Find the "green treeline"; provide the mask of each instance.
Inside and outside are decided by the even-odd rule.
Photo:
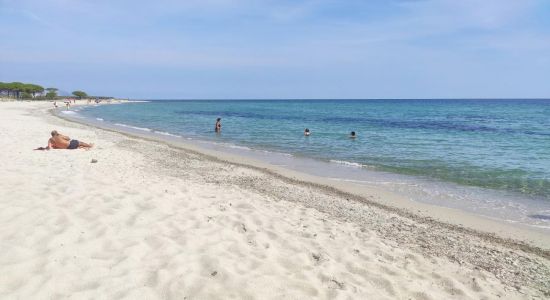
[[[0,82],[0,98],[29,99],[55,99],[59,96],[57,95],[58,89],[53,87],[45,88],[39,85],[28,83],[14,82],[8,83]],[[80,98],[78,99],[89,97],[85,92],[78,90],[72,93],[74,96]]]
[[[4,96],[11,97],[19,99],[24,98],[33,98],[37,96],[37,94],[42,94],[45,89],[41,86],[34,84],[28,84],[19,82],[15,82],[9,83],[0,82],[0,94]]]

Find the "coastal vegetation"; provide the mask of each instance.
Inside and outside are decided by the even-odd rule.
[[[0,82],[0,95],[10,98],[23,99],[21,98],[27,99],[34,98],[38,95],[42,95],[45,89],[39,85],[27,83],[15,82],[8,83]]]
[[[45,96],[46,98],[51,100],[56,98],[57,97],[57,93],[58,89],[56,88],[46,88],[47,93],[46,94]]]
[[[72,94],[80,99],[83,98],[87,97],[88,96],[85,92],[77,90],[78,91],[73,91]]]
[[[58,99],[64,97],[58,95],[59,89],[54,87],[45,88],[39,85],[31,83],[13,82],[0,82],[0,98],[4,98],[20,100],[51,100]],[[109,97],[90,96],[85,92],[80,90],[72,91],[72,95],[73,95],[79,99],[92,97],[104,99],[105,98],[113,98]]]

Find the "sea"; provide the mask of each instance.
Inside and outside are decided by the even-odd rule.
[[[155,135],[161,138],[180,139],[204,147],[251,157],[276,165],[327,178],[386,188],[414,201],[459,209],[507,222],[531,226],[550,232],[550,99],[457,99],[353,100],[340,99],[336,100],[154,100],[114,105],[92,105],[80,107],[65,114],[102,126],[110,126],[122,131],[135,131]],[[214,126],[217,118],[221,118],[222,133],[215,133]],[[306,128],[312,133],[308,136],[303,135]],[[356,132],[356,138],[349,138],[352,131]]]

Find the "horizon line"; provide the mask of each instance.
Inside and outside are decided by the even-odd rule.
[[[233,100],[250,101],[274,101],[303,100],[307,101],[312,100],[319,100],[323,101],[338,100],[550,100],[550,97],[546,98],[542,97],[526,98],[517,97],[509,98],[495,98],[491,97],[469,98],[471,97],[465,98],[178,98],[160,98],[156,99],[150,98],[128,98],[130,97],[123,98],[113,97],[120,99],[138,100],[151,101],[229,101]]]

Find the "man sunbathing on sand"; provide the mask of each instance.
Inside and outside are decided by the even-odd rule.
[[[48,141],[48,146],[44,149],[48,150],[52,148],[55,149],[90,149],[93,145],[76,140],[72,140],[67,136],[60,134],[55,130],[51,132],[52,137]]]

